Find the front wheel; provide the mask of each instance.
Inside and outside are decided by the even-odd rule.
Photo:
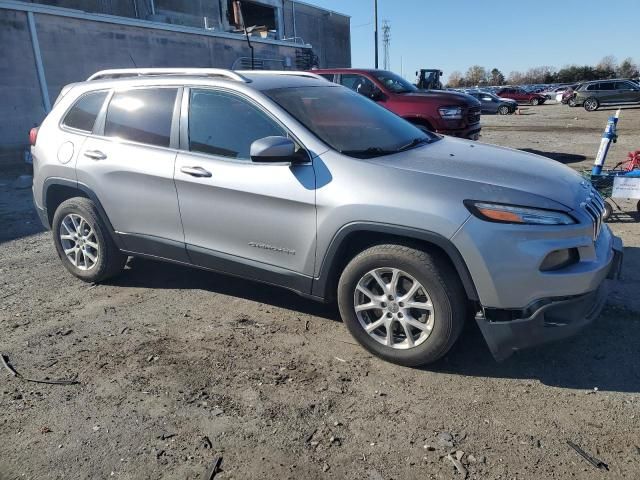
[[[590,112],[593,111],[597,110],[599,106],[599,101],[595,98],[592,97],[585,100],[583,105],[585,110]]]
[[[604,221],[608,221],[610,218],[613,212],[613,208],[609,202],[605,201],[605,210],[603,215],[603,219]]]
[[[352,335],[361,345],[374,354],[388,361],[405,366],[417,366],[434,362],[446,354],[457,340],[465,323],[467,299],[458,276],[450,264],[438,256],[424,251],[400,245],[387,244],[374,246],[360,253],[347,265],[340,278],[338,288],[338,301],[341,317]]]
[[[82,197],[76,197],[64,201],[57,209],[53,218],[52,229],[54,243],[59,256],[67,270],[75,276],[86,282],[99,282],[115,275],[120,272],[126,263],[127,257],[121,253],[115,244],[99,214],[95,205],[90,199]]]
[[[576,107],[576,102],[575,98],[571,97],[567,102],[568,106],[571,107]]]
[[[532,98],[530,102],[532,106],[536,106],[539,105],[540,101],[538,98]]]

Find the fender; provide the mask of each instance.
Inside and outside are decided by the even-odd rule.
[[[373,232],[391,235],[428,242],[442,249],[449,258],[460,278],[468,298],[475,301],[479,299],[473,280],[462,256],[453,243],[445,237],[434,232],[391,224],[372,222],[353,222],[343,226],[333,237],[321,263],[318,278],[314,279],[312,287],[312,295],[316,297],[328,298],[327,296],[330,285],[332,265],[338,260],[337,255],[343,242],[352,234],[358,232]]]

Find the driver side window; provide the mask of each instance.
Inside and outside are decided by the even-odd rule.
[[[375,87],[372,81],[361,75],[351,74],[343,74],[340,78],[340,84],[349,88],[359,93],[364,94],[364,92],[370,92],[374,91]]]
[[[220,91],[192,89],[190,94],[189,117],[189,150],[214,155],[249,161],[251,144],[256,140],[270,136],[287,136],[286,132],[265,113],[244,99],[235,95]]]

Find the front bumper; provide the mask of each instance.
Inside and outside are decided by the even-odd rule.
[[[542,299],[535,302],[529,307],[521,310],[499,311],[503,318],[505,313],[512,315],[516,312],[523,317],[502,321],[492,321],[490,317],[496,314],[495,309],[487,310],[476,316],[476,320],[493,356],[499,362],[512,355],[515,351],[551,342],[572,336],[591,323],[599,316],[606,302],[608,289],[604,280],[596,290],[580,295]],[[613,237],[612,248],[613,254],[607,268],[607,279],[614,279],[619,277],[622,265],[623,251],[622,241],[617,237]]]

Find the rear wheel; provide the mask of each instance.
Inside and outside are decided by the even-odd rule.
[[[599,102],[596,98],[590,97],[585,100],[583,106],[586,111],[593,111],[597,110],[599,106]]]
[[[53,218],[52,229],[55,248],[66,269],[75,276],[86,282],[99,282],[115,275],[120,272],[126,263],[127,257],[121,253],[113,241],[93,202],[85,197],[76,197],[64,201],[57,209]]]
[[[509,106],[505,105],[503,105],[498,108],[498,113],[501,115],[507,115],[510,113],[510,109]]]
[[[338,303],[343,321],[356,340],[370,352],[390,362],[408,366],[417,366],[434,362],[447,353],[460,335],[465,322],[467,298],[455,270],[438,256],[406,246],[389,244],[371,247],[358,255],[347,265],[340,278],[338,288]]]

